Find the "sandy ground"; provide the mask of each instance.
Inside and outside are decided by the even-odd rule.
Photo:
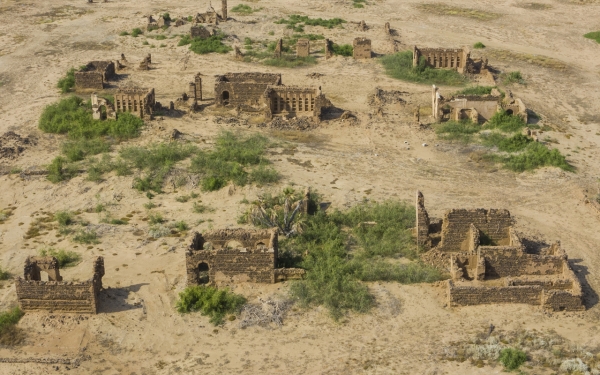
[[[468,339],[493,324],[500,329],[553,329],[576,344],[600,346],[598,292],[600,288],[599,215],[583,202],[598,190],[600,126],[599,99],[600,45],[581,36],[599,28],[600,5],[540,0],[551,7],[544,10],[527,9],[512,1],[455,1],[451,4],[500,14],[490,21],[430,14],[417,9],[418,1],[372,1],[363,9],[353,9],[350,1],[307,1],[261,0],[250,5],[263,11],[221,24],[222,30],[243,42],[244,38],[273,40],[289,31],[272,21],[293,12],[323,18],[340,17],[353,22],[365,20],[370,30],[357,32],[353,23],[333,30],[306,27],[306,32],[319,32],[339,43],[350,43],[355,36],[371,37],[376,54],[390,51],[382,26],[388,20],[404,49],[413,46],[461,46],[483,41],[492,66],[503,71],[521,70],[528,85],[510,88],[554,130],[545,133],[577,169],[577,174],[550,168],[520,175],[469,160],[472,149],[436,141],[434,133],[411,126],[412,112],[417,105],[428,107],[430,87],[388,79],[378,61],[356,61],[339,56],[307,68],[279,69],[234,61],[231,55],[196,55],[176,44],[179,39],[147,40],[157,48],[141,45],[145,38],[119,37],[118,32],[144,26],[146,14],[188,15],[204,11],[209,2],[177,1],[114,1],[90,4],[80,1],[35,2],[0,0],[0,130],[35,135],[39,142],[15,160],[0,160],[3,170],[43,166],[58,154],[62,137],[39,133],[36,124],[43,107],[61,98],[54,85],[67,69],[94,60],[117,59],[121,53],[136,64],[150,51],[154,69],[146,72],[131,70],[121,83],[156,88],[157,100],[165,104],[181,95],[196,72],[203,73],[204,98],[212,98],[212,75],[228,72],[282,72],[284,84],[321,86],[335,106],[358,114],[358,125],[332,121],[309,133],[293,134],[239,127],[240,131],[261,131],[288,147],[276,149],[270,158],[285,180],[271,191],[291,183],[315,188],[340,209],[363,199],[412,199],[417,188],[424,192],[429,213],[439,217],[448,208],[508,208],[516,219],[516,229],[530,237],[561,241],[586,292],[586,312],[549,314],[529,305],[482,306],[454,309],[445,307],[443,287],[427,285],[405,286],[389,283],[370,284],[379,305],[370,315],[352,315],[335,324],[322,309],[292,310],[281,329],[241,328],[236,320],[216,329],[200,314],[178,315],[173,308],[178,292],[185,287],[184,241],[175,237],[148,243],[133,234],[136,229],[147,230],[143,205],[148,199],[131,188],[132,177],[109,176],[101,183],[86,182],[83,176],[55,186],[41,177],[0,176],[0,207],[17,206],[13,216],[0,227],[0,264],[18,276],[25,258],[57,240],[52,234],[25,241],[23,235],[38,211],[83,210],[103,201],[116,218],[135,212],[129,226],[98,225],[102,243],[91,248],[64,240],[55,246],[82,253],[83,262],[62,272],[65,280],[89,278],[93,256],[104,255],[106,267],[100,314],[83,318],[64,314],[27,314],[18,325],[29,332],[24,347],[0,349],[0,358],[82,358],[80,366],[2,363],[0,374],[80,373],[85,374],[479,374],[501,373],[500,367],[477,368],[468,363],[440,362],[436,353],[449,342]],[[214,213],[193,214],[190,203],[175,202],[175,196],[190,192],[190,186],[155,197],[156,210],[169,219],[191,222],[212,219],[193,228],[200,231],[210,228],[235,227],[243,197],[251,199],[265,189],[250,186],[200,194],[201,201],[215,209]],[[174,127],[196,141],[210,143],[221,129],[233,127],[216,124],[214,115],[208,110],[188,116],[154,120],[134,144],[166,140]],[[385,107],[383,118],[375,117],[366,97],[377,87],[404,91],[407,104]],[[286,284],[269,285],[232,285],[233,289],[251,299],[286,293]],[[0,310],[17,301],[13,282],[0,282]],[[99,214],[85,213],[81,217],[98,224]],[[399,301],[400,309],[389,309],[390,301]],[[324,75],[317,79],[306,78],[313,71]],[[524,55],[533,54],[554,60],[542,60]]]

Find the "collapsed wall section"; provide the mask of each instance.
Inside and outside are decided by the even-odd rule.
[[[452,209],[444,215],[442,226],[442,239],[437,249],[441,251],[450,252],[468,251],[470,246],[470,229],[472,224],[479,230],[482,244],[503,245],[507,245],[510,243],[509,228],[512,224],[512,219],[508,210],[498,209]]]

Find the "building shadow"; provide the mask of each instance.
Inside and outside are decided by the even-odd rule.
[[[590,273],[587,266],[582,265],[583,259],[569,259],[569,263],[581,285],[583,294],[583,303],[587,310],[598,304],[599,298],[598,294],[594,290],[590,285],[587,279],[587,277]]]
[[[521,242],[525,247],[525,252],[529,254],[535,254],[539,255],[540,254],[542,249],[547,248],[551,245],[546,242],[547,241],[528,238],[521,238]]]
[[[335,120],[340,118],[345,111],[346,110],[344,110],[333,105],[332,106],[325,108],[322,113],[321,118],[323,120]]]
[[[98,313],[111,313],[134,310],[143,308],[142,303],[132,303],[127,300],[130,292],[138,292],[142,286],[149,285],[149,283],[141,283],[124,287],[103,289],[98,295],[99,303]]]

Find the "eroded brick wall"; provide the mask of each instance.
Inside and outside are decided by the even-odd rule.
[[[264,93],[269,85],[281,85],[281,75],[277,74],[261,73],[229,73],[222,76],[218,76],[215,85],[215,100],[217,105],[231,105],[235,106],[242,105],[258,105],[261,101]]]
[[[491,240],[492,244],[501,245],[508,245],[510,241],[509,236],[509,228],[512,222],[509,210],[487,209],[452,209],[445,214],[442,226],[442,239],[437,250],[453,252],[469,250],[469,235],[470,225],[473,224],[479,230],[482,241]]]
[[[210,282],[243,282],[266,283],[274,283],[275,253],[274,251],[265,248],[264,250],[252,249],[243,250],[237,249],[203,250],[195,252],[187,256],[186,261],[188,268],[188,285],[196,285],[198,266],[202,263],[206,263],[209,268],[208,272]]]
[[[32,311],[41,310],[80,313],[96,313],[96,298],[93,281],[79,282],[70,282],[36,281],[24,280],[19,278],[16,282],[16,288],[20,306],[25,311]]]
[[[533,305],[541,305],[543,288],[539,285],[525,286],[491,287],[456,286],[450,279],[448,282],[448,296],[450,306],[465,306],[482,304],[501,303],[521,303]]]
[[[95,72],[75,72],[75,83],[76,89],[93,89],[102,90],[103,88],[104,76],[102,72],[98,72],[94,71]]]
[[[353,59],[371,59],[371,40],[363,37],[359,37],[354,39],[353,46]]]
[[[505,246],[479,246],[479,255],[485,259],[486,278],[510,277],[526,275],[559,275],[563,273],[563,265],[566,258],[559,256],[548,256],[524,253],[520,248]]]

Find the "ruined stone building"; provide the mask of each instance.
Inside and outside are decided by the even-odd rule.
[[[75,86],[76,90],[86,89],[101,90],[104,88],[104,83],[115,77],[115,64],[111,61],[91,61],[81,70],[75,72]]]
[[[490,95],[457,95],[446,99],[439,93],[439,89],[434,85],[432,88],[432,115],[436,121],[442,121],[451,120],[458,121],[469,118],[472,122],[481,124],[486,122],[495,114],[500,111],[506,111],[507,114],[519,116],[526,124],[528,120],[528,114],[527,109],[521,99],[515,98],[514,99],[510,91],[504,98],[497,89],[493,89]]]
[[[173,110],[173,109],[182,110],[188,112],[192,112],[196,110],[199,101],[202,101],[202,81],[201,74],[199,73],[194,76],[194,81],[188,83],[188,91],[183,93],[181,97],[176,99],[175,103],[171,102],[170,109]]]
[[[450,306],[460,306],[495,303],[521,303],[540,306],[555,311],[570,310],[583,310],[581,284],[570,267],[567,255],[558,242],[535,253],[529,252],[513,228],[513,221],[509,211],[493,209],[454,209],[447,211],[442,219],[430,218],[425,208],[423,195],[417,191],[416,208],[416,226],[415,230],[418,244],[428,251],[424,258],[440,260],[450,272],[452,279],[447,281],[447,298]]]
[[[310,41],[307,39],[298,39],[296,47],[297,49],[297,57],[308,57],[310,54]]]
[[[210,3],[206,13],[198,13],[193,20],[197,23],[218,24],[219,21],[227,21],[228,17],[228,13],[227,0],[221,0],[221,15],[218,14]]]
[[[210,30],[209,30],[203,26],[198,24],[196,25],[191,26],[190,31],[190,37],[193,38],[200,38],[204,39],[208,38],[212,35]]]
[[[363,37],[359,37],[354,39],[353,44],[353,59],[371,59],[371,40]]]
[[[466,67],[470,59],[470,53],[468,49],[464,47],[460,49],[434,48],[419,48],[414,45],[413,52],[413,66],[417,66],[421,58],[424,57],[428,66],[435,68],[446,68],[455,70],[461,73],[466,73]]]
[[[315,121],[320,118],[322,109],[329,104],[320,89],[305,87],[294,87],[282,85],[280,74],[264,73],[228,73],[216,77],[215,90],[215,101],[218,106],[232,106],[252,112],[262,111],[267,119],[271,119],[275,116],[290,117],[312,117]]]
[[[259,230],[227,229],[209,232],[202,234],[197,233],[192,234],[191,242],[186,253],[186,264],[188,285],[212,284],[238,282],[269,283],[291,279],[301,278],[304,273],[303,269],[295,269],[277,268],[278,246],[278,235],[277,230]]]
[[[60,275],[58,261],[55,257],[34,257],[30,256],[25,261],[23,278],[19,277],[15,279],[17,297],[21,309],[26,312],[41,310],[56,312],[81,313],[97,314],[98,306],[98,294],[102,287],[102,278],[104,274],[104,262],[103,257],[97,257],[93,263],[93,274],[89,280],[82,282],[65,282]],[[45,275],[45,281],[41,275]]]
[[[105,119],[111,119],[116,120],[116,113],[112,104],[107,100],[98,96],[95,92],[91,96],[92,114],[94,119],[100,120]]]
[[[155,94],[154,89],[148,89],[134,88],[132,89],[120,89],[114,94],[115,106],[117,112],[128,112],[137,116],[143,119],[152,119],[154,108],[156,104],[155,99]]]

